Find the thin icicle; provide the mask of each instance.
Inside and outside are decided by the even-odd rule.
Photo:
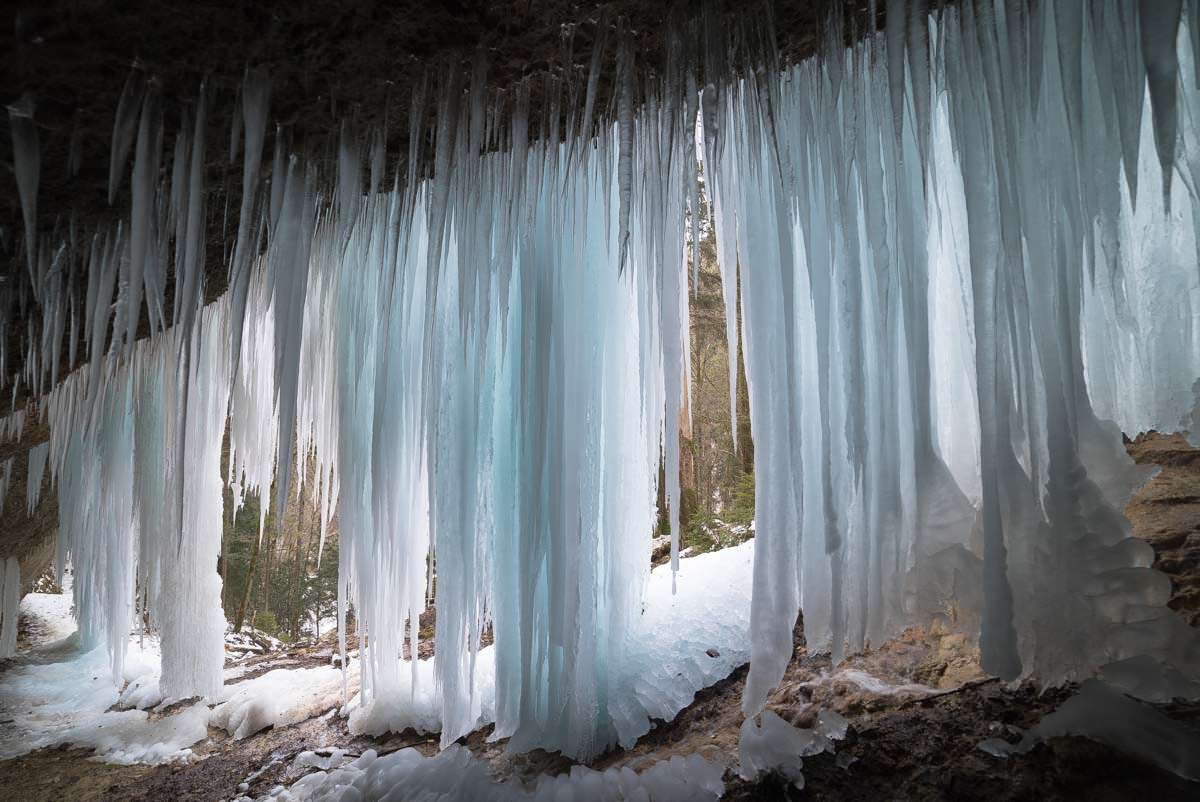
[[[138,124],[138,119],[147,85],[146,77],[139,65],[135,62],[125,83],[116,111],[113,131],[109,170],[108,193],[108,204],[113,204],[133,146]]]
[[[40,171],[40,155],[37,130],[33,120],[34,108],[33,99],[27,95],[20,100],[8,106],[10,127],[13,143],[14,169],[23,216],[25,235],[24,247],[30,279],[36,288],[38,284],[35,268],[38,254],[37,205]]]
[[[28,453],[27,492],[27,509],[29,514],[33,515],[40,501],[43,482],[49,451],[49,443],[42,443],[32,448]]]
[[[1183,5],[1182,0],[1158,0],[1138,5],[1142,55],[1145,64],[1155,131],[1155,144],[1162,170],[1163,201],[1165,209],[1170,210],[1170,192],[1174,167],[1178,121],[1177,102],[1178,72],[1179,66],[1176,43]]]

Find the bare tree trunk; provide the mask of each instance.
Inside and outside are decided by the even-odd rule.
[[[228,590],[228,576],[229,550],[234,529],[235,517],[234,511],[235,505],[232,495],[232,491],[227,487],[223,496],[223,500],[228,496],[224,495],[228,493],[230,515],[227,524],[223,515],[223,529],[221,541],[220,561],[222,586],[221,591],[221,603],[223,615],[226,609]]]
[[[254,579],[256,567],[260,550],[261,537],[255,539],[252,546],[245,584],[234,622],[233,632],[240,632],[243,626],[246,609]]]

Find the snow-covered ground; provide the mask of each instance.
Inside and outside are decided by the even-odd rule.
[[[73,634],[77,627],[71,611],[72,599],[70,591],[70,576],[68,573],[64,593],[29,593],[20,602],[20,617],[31,639],[40,644],[47,644],[62,640]]]
[[[161,654],[156,637],[130,634],[121,687],[113,686],[106,648],[84,651],[78,646],[69,582],[63,594],[30,593],[21,602],[21,611],[30,647],[0,673],[0,760],[45,747],[67,744],[94,749],[96,758],[113,763],[159,763],[191,759],[191,747],[207,737],[210,724],[244,737],[268,726],[295,723],[342,705],[342,672],[332,666],[271,671],[259,677],[226,685],[213,706],[201,700],[163,714],[159,680]],[[247,672],[248,666],[236,663],[226,668],[227,683]],[[347,671],[348,686],[357,687],[357,662],[352,660]]]
[[[157,762],[184,759],[191,753],[188,748],[207,735],[207,707],[199,703],[162,718],[136,706],[155,702],[160,656],[157,640],[131,638],[123,674],[125,694],[113,684],[105,648],[82,652],[72,631],[67,636],[20,656],[0,676],[0,760],[45,747],[66,744],[95,749],[97,757],[113,763]],[[43,599],[34,599],[33,606],[43,612],[58,609]],[[68,630],[58,619],[56,635]]]
[[[352,732],[378,735],[410,728],[433,733],[441,728],[441,709],[434,680],[435,658],[417,663],[417,684],[406,683],[362,707],[358,692],[359,661],[351,656],[344,676],[338,665],[294,667],[284,658],[247,664],[244,660],[230,660],[225,669],[225,685],[215,699],[174,706],[166,713],[158,686],[160,655],[156,638],[131,634],[121,689],[113,686],[105,648],[84,652],[78,647],[68,594],[30,594],[22,601],[22,613],[33,638],[29,649],[0,673],[0,759],[49,746],[69,744],[95,749],[97,759],[120,763],[190,760],[193,746],[207,737],[207,726],[222,728],[240,739],[268,727],[294,724],[336,709],[348,717]],[[652,719],[670,719],[692,701],[696,692],[726,676],[749,658],[749,617],[753,540],[739,546],[682,560],[674,593],[669,565],[651,571],[645,606],[617,695],[625,704],[614,713],[614,726],[621,743],[628,746],[650,729]],[[483,703],[479,726],[494,721],[495,673],[492,647],[481,650],[474,680]],[[375,771],[424,773],[426,762],[399,762],[389,756]],[[512,786],[504,795],[541,795],[541,787]],[[241,679],[250,670],[274,665],[279,666],[251,679]],[[247,645],[239,640],[230,647],[244,658]],[[615,775],[598,781],[602,785],[625,782]]]

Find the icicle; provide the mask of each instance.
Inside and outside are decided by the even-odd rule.
[[[294,461],[296,410],[302,339],[303,310],[308,280],[309,250],[314,227],[314,213],[311,177],[303,176],[297,160],[293,158],[288,171],[286,187],[276,234],[278,245],[272,252],[270,270],[273,280],[275,319],[275,384],[279,407],[279,424],[276,493],[276,510],[285,510]],[[283,517],[281,513],[277,519],[282,528]]]
[[[180,128],[176,135],[173,158],[171,185],[170,220],[173,224],[175,248],[174,270],[176,279],[176,286],[173,297],[172,324],[181,322],[184,295],[180,280],[186,275],[187,255],[187,239],[189,191],[189,156],[191,149],[191,116],[186,108],[183,113]]]
[[[40,501],[42,487],[49,451],[49,443],[42,443],[32,448],[28,453],[27,488],[27,507],[29,515],[33,515]]]
[[[36,127],[33,121],[34,107],[32,98],[27,95],[19,101],[8,106],[10,129],[12,133],[14,168],[24,223],[26,260],[30,278],[36,290],[39,285],[34,266],[37,260],[38,233],[37,228],[37,201],[40,171],[40,153]]]
[[[1162,170],[1163,196],[1164,207],[1169,213],[1171,183],[1174,170],[1178,114],[1177,109],[1178,63],[1176,44],[1182,9],[1182,0],[1158,0],[1154,2],[1138,4],[1142,54],[1145,64],[1154,123],[1156,149]]]
[[[270,230],[273,235],[277,226],[282,205],[287,178],[287,138],[282,126],[276,126],[275,147],[271,173],[270,210]]]
[[[12,471],[15,458],[11,457],[0,464],[0,509],[3,509],[7,496],[8,490],[11,486]],[[7,437],[4,433],[0,431],[0,437]]]
[[[699,93],[694,72],[690,68],[687,73],[686,100],[686,111],[684,121],[684,134],[687,144],[685,159],[685,169],[689,183],[689,207],[691,211],[692,269],[693,298],[699,293],[700,244],[703,227],[701,222],[698,149],[697,144],[701,144],[698,114],[699,110]],[[691,398],[691,381],[687,397]],[[690,367],[690,359],[684,362]]]
[[[630,218],[633,186],[634,114],[634,67],[630,44],[623,39],[618,45],[617,90],[617,113],[619,137],[617,178],[620,198],[618,235],[620,242],[619,270],[623,271],[627,259],[630,233]]]
[[[244,118],[246,143],[244,154],[242,190],[237,239],[231,267],[232,309],[231,313],[232,337],[233,373],[238,374],[242,339],[244,335],[247,297],[249,291],[253,243],[258,239],[255,224],[262,216],[255,213],[259,191],[259,173],[268,115],[270,83],[264,71],[247,72],[239,97],[241,104],[239,111]]]
[[[322,535],[337,509],[339,650],[347,667],[345,620],[352,607],[358,627],[361,697],[351,720],[391,726],[397,707],[432,699],[447,744],[495,711],[495,737],[585,758],[635,738],[688,701],[711,671],[655,673],[692,655],[646,622],[674,602],[645,590],[660,462],[677,545],[680,501],[678,435],[688,369],[686,225],[703,232],[695,169],[697,95],[682,35],[671,33],[664,77],[635,85],[628,39],[621,39],[614,114],[578,113],[579,86],[549,86],[540,137],[530,138],[528,83],[519,86],[507,125],[487,99],[481,60],[465,93],[456,69],[441,86],[431,155],[424,83],[413,92],[407,169],[388,192],[374,132],[367,194],[360,149],[347,127],[336,176],[319,177],[277,134],[270,200],[254,176],[265,122],[265,82],[243,86],[243,204],[230,293],[204,307],[205,98],[176,142],[170,201],[92,238],[83,324],[91,362],[49,390],[47,464],[58,500],[63,560],[76,565],[81,644],[106,647],[118,681],[133,613],[144,604],[163,639],[165,694],[211,694],[220,681],[219,545],[222,436],[230,408],[228,477],[239,495],[274,485],[279,512],[314,464]],[[704,20],[703,183],[715,230],[729,341],[731,424],[742,344],[755,444],[756,512],[746,714],[759,712],[794,654],[794,620],[802,608],[808,649],[841,656],[933,619],[978,635],[988,671],[1053,683],[1111,670],[1142,694],[1164,695],[1146,663],[1197,675],[1196,638],[1165,606],[1167,585],[1119,513],[1140,473],[1122,452],[1118,428],[1177,427],[1193,410],[1200,351],[1162,321],[1195,323],[1197,107],[1190,37],[1180,39],[1173,129],[1183,186],[1166,185],[1177,213],[1168,218],[1133,205],[1134,186],[1165,175],[1149,144],[1163,129],[1131,101],[1145,99],[1127,4],[1106,0],[1095,8],[951,5],[934,20],[891,2],[889,29],[847,50],[836,36],[824,56],[779,71],[770,48],[732,69],[726,32]],[[13,303],[44,305],[44,326],[21,326],[16,386],[44,387],[73,307],[71,250],[43,246],[29,271],[37,283]],[[134,343],[127,334],[139,305],[113,286],[136,250],[144,267],[165,254],[173,222],[177,287],[174,324]],[[436,600],[436,668],[401,658],[419,648],[420,614]],[[1124,302],[1091,265],[1101,257],[1124,286]],[[682,563],[680,596],[697,575]],[[479,648],[490,623],[495,647]]]
[[[147,80],[139,65],[135,63],[132,68],[124,86],[117,109],[114,123],[109,170],[108,201],[111,206],[115,202],[117,191],[132,149],[138,124],[139,111],[142,107]]]
[[[235,98],[230,127],[229,161],[232,165],[237,160],[242,133],[243,111],[243,105],[245,101],[243,95],[244,88],[249,76],[249,69],[243,79],[243,84],[238,87],[235,94]]]
[[[178,323],[181,327],[180,343],[183,348],[190,340],[191,330],[204,296],[205,242],[204,226],[205,214],[205,171],[207,108],[207,85],[202,82],[200,89],[193,132],[190,142],[191,147],[186,188],[186,207],[183,246],[182,274],[177,273],[176,280]]]
[[[145,95],[138,132],[132,183],[132,207],[130,219],[130,268],[127,292],[125,331],[125,346],[126,360],[131,356],[141,312],[143,286],[147,275],[155,269],[148,264],[157,258],[153,246],[154,224],[156,215],[155,200],[161,153],[161,112],[159,94],[152,89]]]

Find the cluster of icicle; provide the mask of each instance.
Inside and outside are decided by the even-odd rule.
[[[32,379],[54,364],[65,319],[72,362],[77,339],[91,358],[49,393],[50,462],[84,642],[108,644],[117,677],[130,622],[143,606],[162,633],[164,697],[212,694],[221,681],[220,547],[222,479],[243,498],[275,488],[278,509],[315,464],[323,526],[339,514],[339,618],[353,603],[360,640],[364,705],[418,679],[399,658],[436,581],[436,677],[443,701],[443,744],[473,729],[481,708],[473,680],[480,638],[489,624],[496,640],[496,732],[518,750],[537,746],[589,757],[612,743],[629,701],[613,691],[631,681],[661,454],[674,533],[678,531],[678,413],[688,389],[686,217],[700,211],[697,162],[704,160],[733,354],[744,336],[758,489],[751,669],[743,707],[757,713],[790,660],[795,616],[802,607],[809,646],[840,656],[937,616],[979,634],[987,671],[1051,682],[1103,671],[1146,696],[1169,696],[1168,680],[1200,670],[1200,643],[1165,607],[1169,586],[1120,512],[1139,477],[1113,425],[1178,427],[1191,412],[1200,364],[1195,240],[1200,153],[1196,64],[1197,4],[1163,3],[957,3],[932,17],[922,3],[889,2],[886,31],[783,71],[769,59],[742,69],[715,19],[666,36],[668,70],[640,90],[623,41],[609,111],[597,109],[598,55],[584,84],[568,85],[533,129],[526,84],[498,101],[480,63],[467,79],[452,70],[437,94],[431,133],[424,88],[414,98],[405,180],[386,188],[383,132],[364,143],[344,128],[333,181],[289,151],[279,132],[269,176],[261,169],[270,94],[265,75],[247,74],[233,138],[244,159],[241,205],[226,294],[205,308],[205,92],[176,138],[169,178],[162,178],[163,102],[139,72],[129,81],[116,116],[110,192],[114,197],[133,153],[130,220],[77,246],[26,248],[50,334]],[[22,188],[36,182],[18,109],[13,127]],[[86,265],[87,297],[73,301],[71,269]],[[228,420],[228,475],[218,467]],[[136,339],[144,311],[152,336]]]
[[[221,683],[222,625],[218,576],[223,478],[234,488],[235,503],[274,487],[279,510],[315,463],[323,530],[337,510],[339,531],[341,647],[347,606],[353,604],[361,652],[363,706],[418,681],[416,667],[399,659],[437,580],[436,679],[442,695],[444,744],[475,728],[482,710],[473,667],[486,626],[496,637],[496,737],[510,737],[515,749],[542,746],[580,755],[600,753],[623,731],[646,730],[646,712],[613,691],[637,683],[627,651],[642,606],[661,454],[678,478],[678,428],[687,361],[685,216],[696,207],[695,108],[680,72],[659,83],[635,120],[634,74],[622,40],[616,115],[595,112],[600,58],[594,58],[583,110],[555,108],[531,120],[528,83],[501,100],[489,90],[481,61],[467,79],[452,73],[434,100],[433,153],[423,153],[427,91],[414,98],[406,181],[383,187],[385,142],[381,131],[364,143],[344,128],[333,182],[325,180],[278,136],[270,177],[260,169],[270,97],[267,76],[249,72],[241,89],[238,142],[244,144],[243,188],[236,243],[229,250],[229,291],[205,307],[205,92],[190,124],[176,134],[174,168],[162,179],[163,101],[136,70],[116,111],[110,195],[115,198],[133,150],[130,221],[94,235],[88,253],[83,335],[91,359],[52,389],[44,405],[52,429],[47,458],[61,509],[60,567],[70,561],[84,646],[107,644],[118,679],[129,625],[144,611],[162,635],[164,698],[213,695]],[[678,531],[677,477],[667,491]],[[228,419],[228,474],[219,470]],[[164,288],[173,273],[176,290],[170,306]],[[48,308],[71,294],[65,281]]]
[[[792,622],[802,608],[807,642],[838,657],[938,615],[979,631],[984,670],[1008,679],[1031,675],[1046,681],[1085,677],[1100,668],[1141,694],[1169,696],[1178,674],[1200,672],[1200,638],[1167,608],[1170,580],[1151,569],[1152,549],[1132,536],[1122,511],[1142,474],[1126,456],[1116,424],[1098,418],[1090,396],[1124,426],[1178,428],[1193,406],[1191,383],[1200,373],[1196,232],[1199,98],[1194,55],[1197,3],[1181,29],[1180,4],[1115,2],[1086,3],[959,3],[930,18],[919,3],[889,2],[885,32],[778,74],[761,72],[705,94],[705,125],[713,131],[706,160],[723,265],[738,261],[758,496],[752,663],[743,705],[748,714],[760,709],[792,656]]]

